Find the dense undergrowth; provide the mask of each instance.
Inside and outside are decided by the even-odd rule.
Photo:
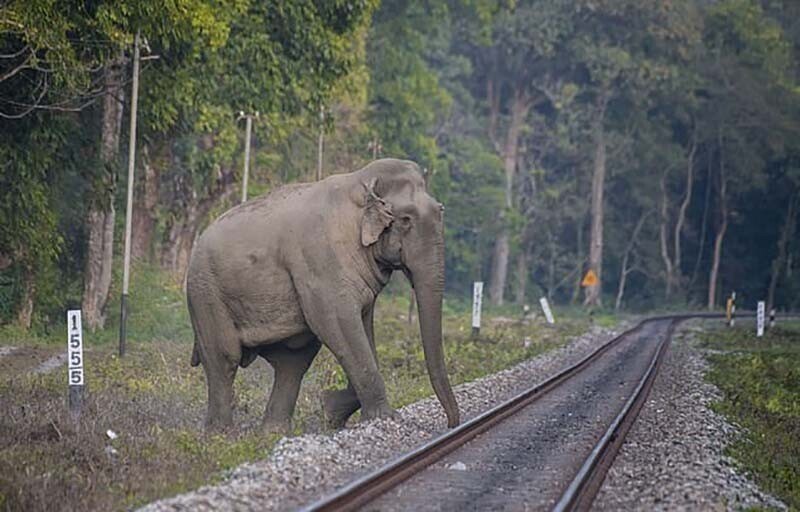
[[[117,321],[112,315],[105,330],[85,333],[87,403],[79,421],[73,421],[65,408],[66,376],[63,367],[46,374],[31,374],[32,365],[63,350],[65,332],[41,331],[30,337],[9,329],[0,330],[0,344],[23,347],[0,362],[0,510],[124,509],[219,480],[229,468],[267,456],[279,436],[265,435],[259,427],[271,383],[270,368],[261,360],[238,372],[236,383],[236,428],[222,435],[207,435],[202,428],[206,402],[203,370],[189,367],[192,335],[180,286],[147,268],[138,270],[131,292],[132,302],[127,355],[121,359],[116,355]],[[445,300],[443,324],[448,373],[454,385],[491,373],[556,347],[590,327],[585,312],[556,310],[557,327],[545,326],[540,316],[523,321],[520,309],[512,306],[485,313],[480,338],[471,337],[469,303],[456,297]],[[378,300],[375,325],[378,356],[392,406],[400,407],[432,394],[426,370],[416,320],[408,322],[409,288],[404,279],[396,279]],[[294,433],[325,431],[320,399],[321,390],[345,386],[347,379],[331,354],[324,348],[306,375],[294,419]],[[597,315],[595,323],[613,323],[613,317]],[[109,312],[117,312],[118,303],[111,303]],[[119,436],[109,439],[108,429]]]
[[[728,453],[751,475],[762,488],[780,498],[793,510],[800,510],[800,323],[789,323],[768,331],[763,338],[757,338],[751,327],[722,331],[713,331],[705,335],[703,342],[705,347],[721,351],[710,356],[712,369],[709,373],[709,379],[722,390],[724,397],[714,407],[734,423],[743,427],[743,433],[728,449]]]

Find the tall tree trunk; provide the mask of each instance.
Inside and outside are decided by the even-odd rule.
[[[515,293],[515,300],[518,305],[523,305],[525,302],[528,277],[528,258],[529,246],[524,246],[517,256],[517,262],[516,277],[517,279]]]
[[[489,298],[492,305],[502,305],[507,280],[510,249],[510,235],[508,227],[505,223],[506,211],[511,209],[513,205],[513,191],[514,181],[517,165],[520,133],[530,106],[530,101],[527,94],[517,88],[514,92],[511,108],[511,118],[503,149],[503,158],[505,174],[505,209],[501,214],[501,222],[503,226],[495,244],[490,279]]]
[[[580,298],[582,272],[584,268],[585,257],[584,252],[584,231],[586,212],[583,208],[580,216],[576,223],[576,262],[575,260],[577,279],[574,284],[571,300],[571,304],[577,304]]]
[[[555,238],[552,233],[553,232],[548,231],[548,256],[547,295],[548,300],[552,300],[552,294],[554,293],[555,283],[555,268],[557,247],[555,242]]]
[[[197,208],[193,206],[187,213],[186,217],[168,222],[162,242],[161,259],[161,266],[169,271],[178,280],[182,279],[187,270],[192,247],[198,232],[200,219],[197,213]]]
[[[798,200],[800,196],[793,194],[789,199],[781,235],[778,241],[776,255],[772,263],[770,280],[767,297],[767,309],[770,310],[774,307],[775,301],[775,295],[780,276],[784,268],[787,257],[787,249],[789,241],[795,231],[796,227]]]
[[[170,271],[176,279],[182,280],[185,276],[189,261],[193,244],[199,233],[200,229],[213,209],[221,203],[232,197],[236,190],[235,174],[231,168],[221,168],[216,183],[203,199],[199,200],[191,184],[181,179],[177,181],[174,192],[176,196],[174,203],[179,206],[168,221],[161,244],[160,261],[162,267]],[[213,141],[209,139],[203,146],[205,150],[209,148]]]
[[[715,237],[712,264],[709,276],[708,299],[708,310],[714,310],[716,306],[717,283],[719,272],[722,248],[729,221],[728,217],[727,200],[727,181],[723,156],[724,152],[722,142],[722,137],[721,132],[718,136],[719,154],[719,176],[720,186],[719,193],[720,215],[720,223]]]
[[[604,127],[605,112],[608,100],[608,91],[604,89],[599,92],[596,102],[595,125],[593,130],[594,134],[595,153],[594,157],[591,199],[591,223],[589,253],[589,269],[593,270],[597,277],[597,284],[585,287],[585,294],[584,305],[592,307],[601,305],[602,283],[603,222],[604,216],[604,187],[606,171],[606,145]]]
[[[665,298],[670,299],[674,280],[673,271],[673,263],[669,254],[668,243],[668,225],[669,221],[668,208],[668,195],[666,185],[667,176],[671,167],[667,167],[663,173],[659,183],[661,192],[660,217],[659,229],[660,251],[665,268]]]
[[[82,306],[84,323],[91,329],[102,328],[105,318],[105,311],[110,289],[113,254],[114,221],[115,215],[114,200],[123,108],[124,92],[122,88],[122,68],[121,59],[106,68],[104,80],[105,92],[103,99],[100,151],[100,158],[103,168],[94,185],[89,202],[89,208],[86,222],[88,234],[88,242],[84,275],[84,288]]]
[[[690,293],[698,275],[706,241],[707,221],[711,194],[713,169],[710,152],[709,150],[708,159],[705,197],[701,225],[701,230],[699,240],[700,244],[698,250],[691,278],[687,287],[687,294]]]
[[[139,190],[135,197],[132,216],[132,238],[131,249],[132,257],[137,260],[151,260],[153,245],[153,238],[157,221],[156,212],[159,190],[159,167],[164,163],[159,160],[157,155],[150,155],[150,146],[146,145],[142,149],[143,156],[142,160],[143,174],[137,183]]]
[[[630,257],[634,249],[639,235],[650,212],[641,216],[635,227],[631,237],[625,249],[622,263],[618,288],[615,304],[615,311],[619,311],[624,295],[626,284],[628,274],[632,272],[633,268],[629,266]]]
[[[24,263],[23,268],[22,282],[23,292],[17,312],[17,322],[21,328],[28,329],[31,327],[34,308],[34,301],[36,293],[36,286],[35,273],[33,269],[30,265]]]
[[[685,194],[678,213],[678,217],[674,227],[673,241],[674,245],[673,256],[673,284],[674,288],[678,288],[684,283],[682,278],[681,263],[682,258],[681,251],[681,239],[687,211],[692,199],[694,180],[694,159],[697,147],[697,129],[694,127],[686,164],[686,187]]]

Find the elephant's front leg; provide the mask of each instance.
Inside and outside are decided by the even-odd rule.
[[[323,393],[323,406],[325,414],[329,427],[334,428],[340,428],[344,427],[349,417],[362,407],[352,383],[348,381],[348,385],[345,389],[339,390],[328,390]],[[362,318],[364,329],[367,336],[376,366],[378,366],[377,354],[374,336],[374,311],[375,301],[367,308]]]
[[[269,346],[261,350],[261,355],[274,367],[274,382],[263,420],[264,427],[268,432],[288,433],[291,427],[291,421],[304,374],[305,374],[319,350],[321,345],[317,339],[313,339],[308,345],[298,349],[290,349],[281,345]]]
[[[363,306],[354,301],[339,296],[332,300],[325,300],[322,293],[304,297],[304,312],[309,323],[319,338],[327,345],[344,369],[361,405],[362,419],[367,420],[380,417],[394,417],[395,413],[389,405],[386,395],[384,382],[378,370],[378,366],[365,329],[362,314]]]

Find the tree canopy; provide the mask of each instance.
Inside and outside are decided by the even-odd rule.
[[[241,183],[243,132],[238,113],[256,113],[251,197],[288,182],[313,179],[319,136],[324,137],[323,173],[351,172],[376,156],[411,158],[427,169],[430,189],[446,206],[447,290],[465,296],[474,280],[486,280],[492,303],[527,303],[545,295],[562,304],[581,302],[581,276],[592,268],[602,283],[586,295],[587,305],[639,309],[684,304],[716,307],[730,291],[786,309],[800,304],[797,235],[800,174],[800,27],[796,2],[757,0],[579,0],[477,1],[391,0],[258,2],[251,0],[92,1],[16,0],[0,6],[0,320],[45,326],[66,304],[77,303],[91,266],[91,213],[120,207],[127,186],[123,173],[129,97],[132,44],[137,31],[143,38],[134,234],[134,257],[163,267],[180,279],[195,237],[214,216],[233,204]],[[109,135],[109,98],[118,100],[116,138]],[[122,219],[111,216],[111,234],[121,233]]]

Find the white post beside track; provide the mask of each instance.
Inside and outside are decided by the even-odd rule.
[[[550,307],[546,297],[540,298],[540,303],[548,324],[554,324],[554,318]]]
[[[68,363],[69,409],[75,418],[80,415],[84,398],[84,368],[82,335],[81,314],[81,310],[69,310],[67,313],[67,337],[68,345],[67,349]]]
[[[481,316],[482,298],[483,282],[478,281],[474,282],[473,291],[472,325],[472,333],[473,337],[477,337],[479,335],[481,323]]]
[[[762,337],[764,333],[765,321],[765,301],[758,301],[757,306],[757,337]]]

